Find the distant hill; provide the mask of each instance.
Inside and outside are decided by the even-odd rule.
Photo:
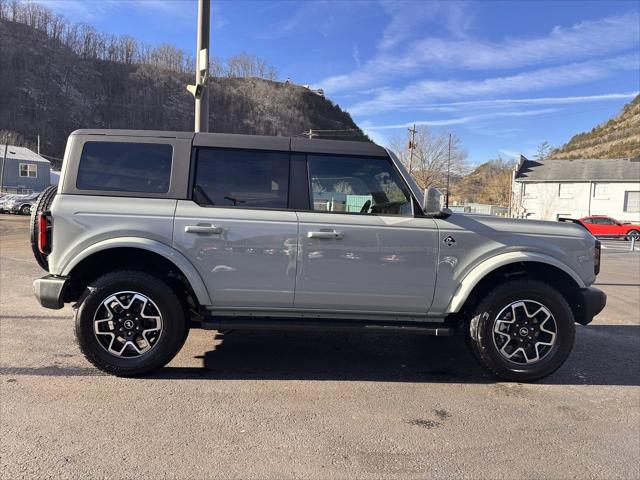
[[[577,134],[571,138],[569,142],[560,148],[552,152],[550,159],[602,158],[631,158],[640,157],[640,95],[637,95],[631,102],[624,106],[620,114],[606,122],[593,128],[590,132]]]
[[[486,162],[475,168],[471,173],[456,179],[452,179],[451,190],[451,203],[456,202],[462,204],[471,202],[497,205],[504,206],[508,206],[511,189],[511,177],[514,163],[498,159]]]
[[[0,14],[0,136],[32,147],[40,134],[43,153],[59,157],[63,155],[67,135],[77,128],[118,128],[192,131],[193,127],[193,99],[184,86],[193,82],[194,74],[186,73],[184,68],[163,68],[162,58],[154,64],[132,61],[125,47],[134,40],[127,37],[100,37],[91,29],[80,38],[79,48],[85,48],[90,39],[93,50],[87,53],[71,47],[67,38],[77,26],[67,24],[66,37],[56,32],[53,22],[40,29],[37,23],[30,27],[28,15],[22,22],[9,20],[5,11],[5,19]],[[210,78],[210,131],[215,132],[289,136],[309,130],[353,130],[346,139],[368,141],[346,111],[305,87],[254,77],[236,78],[230,74],[224,77]],[[160,53],[183,54],[173,47],[165,45]],[[45,15],[47,10],[35,5],[29,7]],[[345,138],[344,133],[335,133],[336,137]],[[113,56],[121,61],[104,60]],[[101,38],[113,42],[101,44]]]

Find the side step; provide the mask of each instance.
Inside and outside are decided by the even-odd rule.
[[[194,322],[191,327],[209,330],[265,330],[288,331],[340,331],[382,333],[403,333],[439,336],[452,336],[455,332],[455,328],[441,324],[408,322],[355,321],[351,320],[325,320],[287,319],[244,317],[207,317],[200,322]]]

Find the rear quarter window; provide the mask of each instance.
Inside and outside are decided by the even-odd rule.
[[[79,165],[76,183],[76,189],[87,190],[128,192],[149,193],[168,193],[170,186],[173,150],[171,145],[164,144],[113,142],[86,142],[83,147]]]

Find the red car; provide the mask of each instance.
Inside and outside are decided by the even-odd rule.
[[[627,223],[623,223],[610,217],[604,216],[589,216],[580,219],[579,221],[595,236],[618,235],[624,235],[629,238],[632,237],[636,237],[636,239],[640,239],[640,225]]]

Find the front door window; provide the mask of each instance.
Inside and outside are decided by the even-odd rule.
[[[412,216],[412,210],[409,192],[397,173],[387,159],[371,159],[318,156],[309,156],[308,160],[312,201],[312,209],[315,211],[341,213],[350,213]]]

